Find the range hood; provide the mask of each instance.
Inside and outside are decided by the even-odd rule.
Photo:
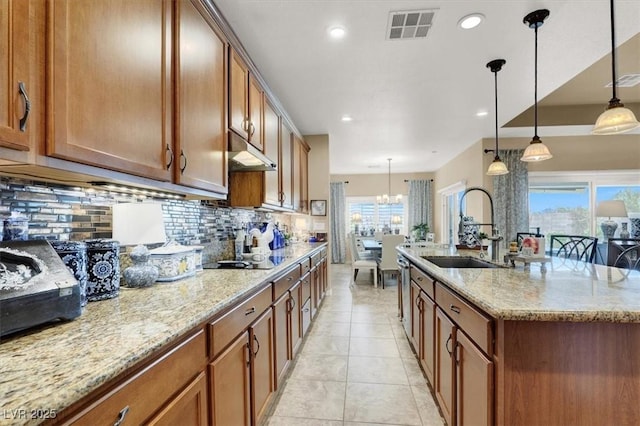
[[[229,162],[228,166],[230,171],[273,171],[277,170],[277,164],[264,155],[263,153],[236,134],[230,130],[228,153]]]

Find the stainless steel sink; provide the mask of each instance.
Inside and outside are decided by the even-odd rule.
[[[442,268],[501,268],[502,266],[473,257],[468,256],[464,257],[460,256],[422,256],[422,258]]]

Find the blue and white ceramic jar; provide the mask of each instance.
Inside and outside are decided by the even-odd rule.
[[[87,247],[87,255],[88,259],[87,268],[88,279],[87,284],[87,297],[88,301],[97,301],[116,297],[119,295],[120,281],[119,242],[114,240],[103,239],[85,240]]]
[[[88,262],[87,255],[87,246],[84,242],[78,241],[50,241],[51,246],[52,246],[64,263],[70,270],[78,282],[80,293],[81,306],[86,306],[87,302],[87,282],[88,278],[87,271],[87,266]]]

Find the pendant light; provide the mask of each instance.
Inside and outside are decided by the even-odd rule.
[[[610,0],[611,38],[612,50],[611,48],[612,70],[612,97],[605,111],[599,116],[591,133],[595,135],[611,135],[623,133],[639,127],[640,125],[632,111],[624,106],[617,97],[616,90],[616,67],[615,52],[616,48],[615,43],[614,6],[614,1]]]
[[[391,158],[388,158],[388,193],[382,195],[378,195],[376,198],[377,204],[389,204],[400,203],[402,200],[402,196],[403,195],[399,194],[395,196],[395,201],[391,201],[390,195],[391,193]]]
[[[534,135],[530,143],[525,150],[521,160],[527,162],[534,162],[546,160],[552,158],[552,155],[547,147],[541,141],[537,133],[538,123],[537,94],[537,69],[538,47],[538,38],[537,40],[538,28],[543,24],[545,19],[549,16],[550,12],[546,9],[541,9],[530,13],[524,17],[523,22],[529,26],[529,28],[533,28],[535,33],[535,46],[534,69]]]
[[[495,150],[491,150],[485,149],[484,153],[494,152],[495,156],[493,161],[488,168],[487,175],[494,176],[507,174],[509,171],[504,163],[500,158],[498,152],[498,105],[497,82],[497,74],[506,63],[506,60],[502,59],[496,59],[491,61],[486,65],[494,74],[495,98]]]

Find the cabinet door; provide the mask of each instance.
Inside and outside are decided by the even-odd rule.
[[[248,89],[249,95],[249,125],[248,123],[249,142],[261,151],[263,151],[263,90],[257,80],[256,81],[250,73],[249,76],[249,85]]]
[[[299,348],[302,341],[302,324],[301,309],[302,305],[301,300],[301,292],[300,281],[290,288],[289,310],[290,322],[289,320],[291,344],[290,359],[293,359]]]
[[[176,54],[177,69],[176,84],[176,114],[178,118],[176,125],[176,142],[174,156],[175,183],[227,194],[226,141],[226,41],[219,30],[211,23],[207,22],[192,1],[176,2],[177,15]]]
[[[167,167],[169,152],[172,145],[172,85],[171,46],[172,0],[121,0],[99,1],[50,0],[48,4],[48,28],[51,36],[48,63],[48,107],[49,133],[46,145],[47,155],[160,180],[170,181],[171,174]]]
[[[318,269],[316,265],[311,271],[310,275],[311,295],[312,302],[311,307],[311,315],[313,319],[317,312],[320,302],[319,284]]]
[[[288,368],[290,360],[289,335],[289,312],[290,296],[287,290],[273,305],[274,338],[275,354],[275,389],[279,388],[285,373]]]
[[[446,422],[449,425],[455,425],[454,386],[454,362],[453,351],[456,345],[456,340],[455,327],[453,323],[439,308],[436,308],[436,355],[435,378],[435,393]]]
[[[207,384],[205,371],[203,372],[176,397],[171,401],[156,415],[146,423],[150,426],[171,426],[175,425],[192,426],[204,426],[208,424]]]
[[[210,398],[212,410],[212,424],[216,426],[237,425],[251,425],[250,396],[250,382],[249,333],[245,332],[239,337],[209,365],[210,377]]]
[[[31,129],[33,125],[33,119],[29,120],[27,113],[27,100],[30,96],[35,94],[34,77],[38,74],[35,65],[35,45],[38,28],[33,18],[33,9],[37,6],[30,0],[5,0],[0,2],[0,70],[0,135],[0,146],[21,150],[29,150]]]
[[[421,300],[419,296],[421,291],[419,286],[412,281],[410,287],[411,313],[411,332],[410,341],[413,346],[416,353],[420,358],[421,354],[421,348],[420,344],[421,340],[420,336],[421,332]]]
[[[248,123],[249,119],[248,114],[248,76],[249,74],[247,66],[234,50],[230,48],[229,73],[229,128],[248,140]]]
[[[277,206],[280,206],[280,181],[279,176],[281,168],[281,161],[279,157],[279,138],[280,126],[279,117],[270,102],[265,99],[264,106],[264,152],[267,157],[278,164],[278,170],[274,171],[267,171],[263,172],[265,181],[265,203]]]
[[[435,352],[435,302],[424,292],[420,292],[420,301],[422,310],[421,323],[420,343],[421,351],[419,356],[420,362],[426,374],[429,381],[433,386],[434,382]]]
[[[456,335],[457,339],[456,344],[457,377],[456,386],[457,402],[457,425],[484,425],[488,426],[493,424],[493,364],[471,341],[465,334],[458,330]]]
[[[292,169],[293,165],[292,160],[293,156],[292,147],[292,132],[283,119],[281,122],[281,161],[280,165],[281,181],[281,193],[282,207],[289,209],[294,209],[293,190],[293,174]]]
[[[253,411],[253,425],[259,425],[275,389],[274,382],[274,368],[273,317],[272,310],[268,309],[250,328],[251,348],[252,353],[251,372]]]

